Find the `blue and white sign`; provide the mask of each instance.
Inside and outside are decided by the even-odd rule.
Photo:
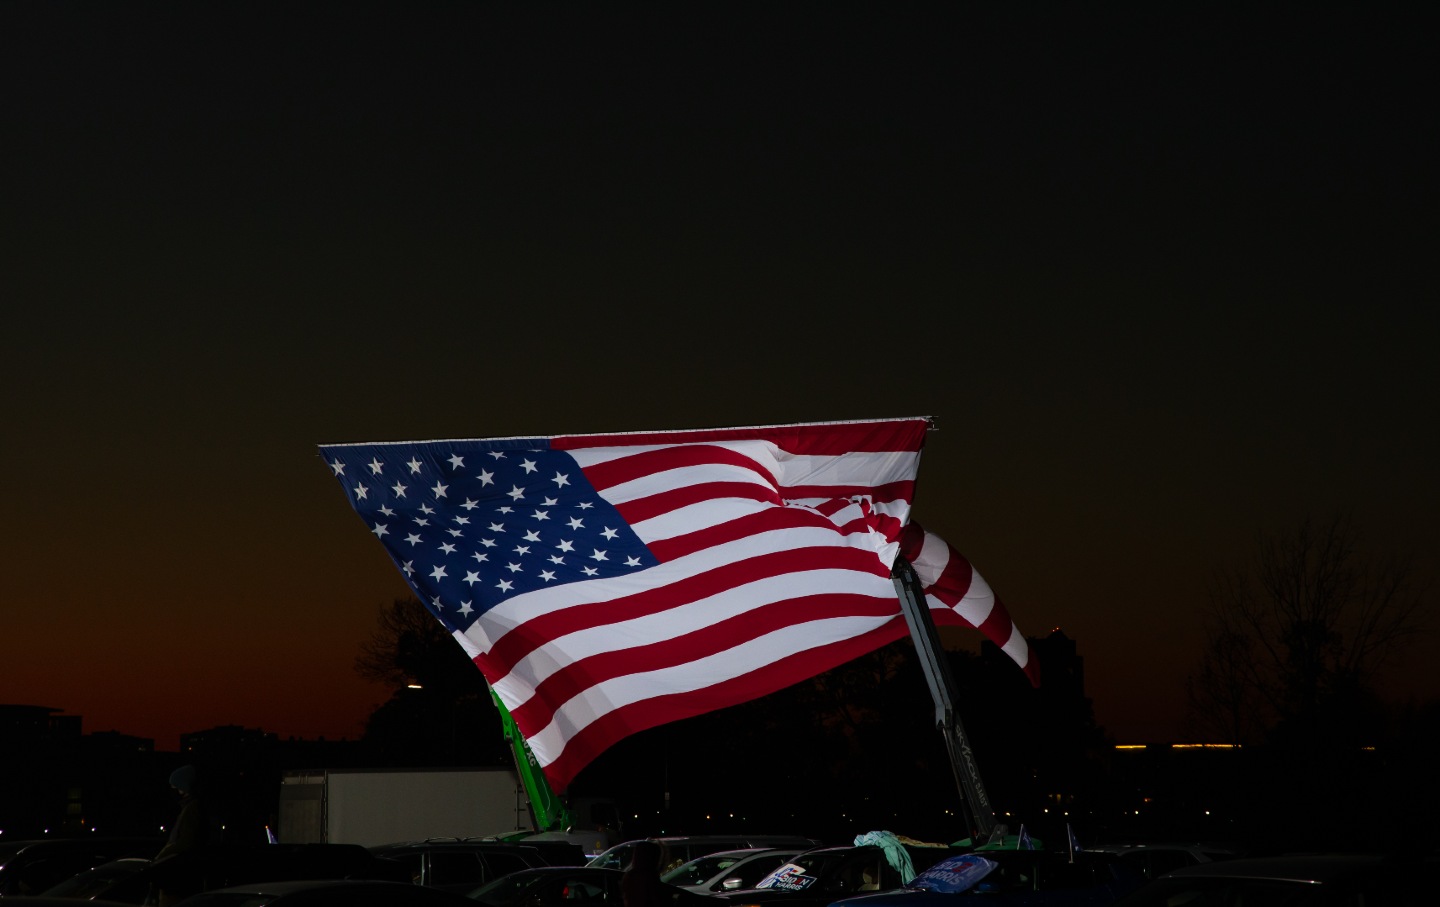
[[[773,888],[779,890],[801,891],[807,888],[815,882],[815,877],[806,874],[803,868],[793,863],[788,863],[773,871],[757,884],[756,888]]]
[[[995,862],[977,854],[962,854],[941,860],[906,884],[906,888],[946,893],[960,893],[974,886],[999,865]]]

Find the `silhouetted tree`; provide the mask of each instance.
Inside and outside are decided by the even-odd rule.
[[[1257,740],[1264,729],[1260,696],[1254,685],[1252,639],[1232,629],[1217,627],[1208,636],[1201,661],[1195,672],[1186,681],[1190,707],[1190,721],[1199,737],[1215,737],[1214,742],[1240,744]]]
[[[362,741],[373,759],[395,765],[465,765],[502,764],[513,760],[500,728],[499,717],[484,677],[447,630],[422,604],[414,598],[395,601],[380,610],[376,629],[356,660],[355,669],[364,679],[393,688],[392,696],[369,717]]]
[[[1261,538],[1255,558],[1242,566],[1217,569],[1209,589],[1204,656],[1188,682],[1193,719],[1201,729],[1219,735],[1224,742],[1254,743],[1265,733],[1309,734],[1325,727],[1329,735],[1359,716],[1357,708],[1370,700],[1376,676],[1421,627],[1426,590],[1416,587],[1408,555],[1376,559],[1361,553],[1359,532],[1346,516],[1318,523],[1307,518],[1294,529]]]
[[[376,628],[356,659],[355,669],[363,679],[395,688],[416,685],[427,688],[432,686],[451,688],[463,693],[487,690],[483,676],[444,626],[416,598],[397,600],[379,610]]]
[[[1361,552],[1360,534],[1350,519],[1342,516],[1319,522],[1307,518],[1292,529],[1261,537],[1254,559],[1239,566],[1217,570],[1210,588],[1203,659],[1188,680],[1192,724],[1228,742],[1252,745],[1242,799],[1255,827],[1265,827],[1294,846],[1326,846],[1352,830],[1376,823],[1381,806],[1360,795],[1382,773],[1387,745],[1384,708],[1375,691],[1375,680],[1407,641],[1421,630],[1428,591],[1415,582],[1409,556],[1373,557]]]

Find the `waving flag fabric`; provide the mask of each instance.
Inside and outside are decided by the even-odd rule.
[[[554,788],[560,790],[594,757],[630,733],[757,698],[826,671],[908,634],[890,575],[909,517],[927,418],[629,434],[331,445],[320,451],[352,503],[421,599],[467,651],[512,715]],[[965,609],[936,596],[929,604],[990,632],[998,619],[974,623]]]
[[[1027,639],[1014,623],[1004,606],[987,584],[960,553],[939,537],[925,530],[913,520],[901,532],[901,555],[911,564],[922,584],[932,618],[937,625],[962,625],[975,627],[1010,656],[1022,669],[1033,686],[1040,685],[1039,663]]]

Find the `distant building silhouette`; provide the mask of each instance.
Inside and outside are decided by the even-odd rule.
[[[10,837],[80,829],[80,812],[77,773],[82,760],[79,748],[81,721],[79,716],[59,715],[57,708],[29,705],[0,705],[0,802],[2,830]]]
[[[0,705],[0,751],[7,751],[12,748],[25,748],[50,746],[77,740],[81,732],[81,716],[58,715],[62,710],[57,708],[31,705]]]
[[[114,731],[90,732],[83,736],[80,742],[91,758],[104,758],[108,756],[115,756],[145,754],[155,754],[155,744],[153,739],[138,737]]]
[[[267,758],[274,752],[278,744],[278,735],[257,729],[249,729],[236,725],[226,725],[179,735],[179,753],[189,761],[248,761]]]
[[[274,814],[282,769],[355,765],[359,761],[359,744],[349,741],[279,739],[276,734],[230,725],[183,734],[178,752],[156,752],[154,740],[111,731],[83,734],[82,716],[61,714],[58,708],[21,704],[0,704],[0,840],[80,834],[159,835],[174,815],[174,796],[166,780],[174,769],[185,762],[203,766],[232,815],[229,833],[237,840],[264,841],[264,827]]]

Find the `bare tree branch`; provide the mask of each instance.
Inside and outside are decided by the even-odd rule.
[[[1242,566],[1216,569],[1209,585],[1205,623],[1206,645],[1201,662],[1187,682],[1194,724],[1242,743],[1259,730],[1297,721],[1315,723],[1341,704],[1369,694],[1378,675],[1412,637],[1423,630],[1422,620],[1428,600],[1428,587],[1417,587],[1412,578],[1412,560],[1406,555],[1377,560],[1361,555],[1361,535],[1348,515],[1340,515],[1321,522],[1306,518],[1292,529],[1259,538],[1254,558]]]

